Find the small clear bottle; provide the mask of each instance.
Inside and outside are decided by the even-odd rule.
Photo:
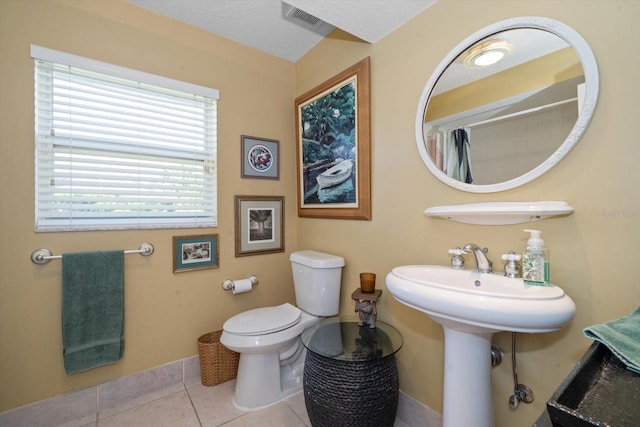
[[[542,231],[526,229],[524,231],[532,234],[528,241],[527,246],[523,254],[522,261],[522,275],[524,283],[529,285],[546,286],[550,285],[549,276],[549,251],[544,247],[544,242],[540,236]]]

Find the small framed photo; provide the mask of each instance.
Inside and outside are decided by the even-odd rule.
[[[241,150],[242,178],[272,179],[279,180],[279,141],[275,140],[242,135],[241,140],[242,149]]]
[[[235,196],[235,257],[271,253],[284,251],[284,196]]]
[[[175,273],[205,269],[219,268],[219,247],[218,234],[211,234],[209,235],[187,236],[173,236],[173,272]]]

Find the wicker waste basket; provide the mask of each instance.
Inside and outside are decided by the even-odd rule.
[[[198,338],[198,347],[200,359],[201,375],[201,381],[204,386],[213,386],[236,378],[239,359],[239,353],[230,350],[220,343],[220,338],[222,331],[220,330],[203,335]]]

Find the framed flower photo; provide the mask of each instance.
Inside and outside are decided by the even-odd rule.
[[[235,253],[236,257],[271,253],[284,251],[284,196],[235,196]]]
[[[279,180],[279,141],[277,140],[241,135],[241,152],[242,178],[272,179]]]

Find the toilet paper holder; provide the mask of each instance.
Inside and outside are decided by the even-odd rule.
[[[234,281],[230,279],[227,279],[222,282],[222,288],[225,290],[234,290],[235,286],[235,285]],[[258,284],[258,280],[256,276],[252,275],[247,278],[251,281],[252,287],[257,285]]]

